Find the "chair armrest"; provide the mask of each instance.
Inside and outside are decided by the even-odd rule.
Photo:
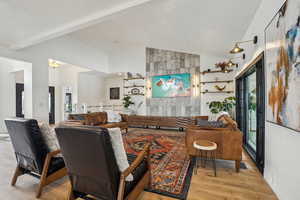
[[[126,170],[121,173],[121,176],[124,176],[124,178],[126,177],[136,169],[146,156],[146,158],[149,158],[150,150],[150,143],[147,143],[143,149],[138,155],[136,159],[134,161]]]
[[[55,156],[59,154],[60,152],[61,154],[61,150],[58,150],[51,152],[46,155],[50,157],[50,158]]]
[[[150,152],[150,143],[147,143],[143,149],[138,155],[136,159],[134,161],[126,170],[121,173],[119,187],[118,193],[117,200],[123,200],[124,195],[125,183],[125,178],[132,172],[136,169],[146,156],[147,158],[148,164],[149,166]]]

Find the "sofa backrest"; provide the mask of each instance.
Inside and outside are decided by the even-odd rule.
[[[72,185],[74,191],[92,195],[101,199],[116,200],[117,196],[120,174],[113,151],[108,130],[97,127],[90,127],[86,128],[82,127],[76,127],[59,126],[56,130],[57,135],[61,149]]]
[[[87,125],[95,125],[106,124],[107,122],[107,113],[105,112],[92,112],[94,113],[78,114],[70,114],[69,116],[69,120],[75,120],[82,121],[82,124]]]
[[[43,166],[46,156],[49,152],[49,150],[45,143],[39,128],[37,120],[32,119],[14,118],[6,119],[5,122],[6,126],[12,142],[18,164],[20,166],[25,169],[41,174],[43,169]]]

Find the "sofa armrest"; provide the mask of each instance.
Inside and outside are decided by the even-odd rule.
[[[194,156],[196,155],[196,151],[194,147],[193,146],[193,142],[196,140],[208,140],[214,142],[218,145],[217,152],[217,158],[228,160],[241,160],[242,158],[242,133],[239,131],[235,131],[228,129],[220,129],[216,130],[212,129],[204,129],[200,128],[196,129],[192,128],[188,128],[186,132],[186,142],[187,152],[190,156]]]

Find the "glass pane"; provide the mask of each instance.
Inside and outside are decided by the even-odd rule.
[[[256,119],[257,106],[256,101],[256,72],[255,72],[251,74],[246,78],[246,82],[247,88],[246,86],[247,102],[247,143],[255,152],[256,150],[256,132],[257,128]]]
[[[22,91],[22,98],[21,96],[22,100],[22,115],[25,115],[24,106],[24,91]]]
[[[49,93],[48,97],[49,101],[48,99],[49,106],[48,104],[49,109],[49,113],[51,113],[51,93]]]

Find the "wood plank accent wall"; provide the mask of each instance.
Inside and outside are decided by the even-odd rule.
[[[183,73],[191,73],[191,79],[195,75],[199,76],[200,72],[200,55],[178,52],[173,51],[150,48],[146,48],[146,80],[151,81],[151,76]],[[158,116],[193,116],[200,115],[201,103],[200,96],[181,97],[171,98],[155,98],[147,97],[146,101],[146,105],[147,115]],[[192,79],[191,82],[192,85]]]

